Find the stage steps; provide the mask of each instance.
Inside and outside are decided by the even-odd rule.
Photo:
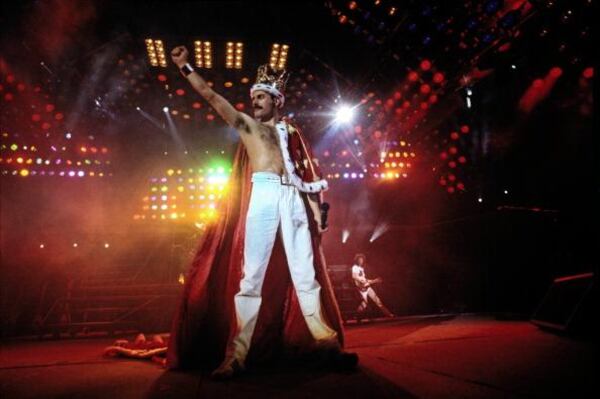
[[[63,295],[56,299],[53,304],[44,315],[37,318],[36,328],[40,337],[50,336],[57,338],[66,336],[75,337],[103,334],[112,335],[116,334],[157,331],[163,332],[168,330],[175,307],[183,286],[176,282],[149,281],[146,275],[142,281],[134,268],[117,267],[85,275],[70,281]]]

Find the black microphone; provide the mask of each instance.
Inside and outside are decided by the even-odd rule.
[[[322,203],[320,207],[321,213],[321,229],[324,230],[328,227],[327,223],[328,213],[330,207],[329,203],[325,202],[323,203]]]

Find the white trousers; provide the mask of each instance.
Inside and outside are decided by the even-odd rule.
[[[240,285],[240,290],[235,296],[234,302],[237,319],[237,331],[227,350],[227,357],[234,357],[243,364],[249,349],[262,300],[261,292],[266,271],[276,238],[279,225],[291,277],[304,318],[311,333],[317,344],[322,346],[337,345],[337,333],[324,322],[321,309],[320,292],[321,287],[315,278],[312,244],[306,209],[297,188],[287,183],[284,177],[268,172],[257,172],[252,175],[252,189],[250,202],[246,217],[243,275]]]
[[[368,304],[368,298],[369,298],[380,308],[384,307],[382,302],[373,289],[373,288],[369,287],[365,290],[359,290],[362,300],[357,310],[362,313],[367,308]]]

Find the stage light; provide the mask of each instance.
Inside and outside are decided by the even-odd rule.
[[[336,110],[335,115],[335,122],[342,124],[347,124],[351,122],[353,120],[354,116],[354,111],[352,107],[346,105],[342,105]]]
[[[78,243],[74,242],[76,243],[73,243],[73,247],[76,248],[78,247]]]
[[[272,46],[269,64],[273,69],[280,70],[285,69],[286,64],[287,60],[287,56],[289,51],[289,46],[284,44],[285,45],[279,45],[281,44],[274,43]]]
[[[45,243],[44,245],[43,243],[39,245],[40,250],[41,249],[44,249],[45,247]]]
[[[342,232],[342,242],[344,245],[347,241],[350,235],[350,234],[349,230],[345,229]]]
[[[158,66],[165,67],[167,66],[165,53],[164,49],[164,45],[162,40],[154,40],[149,38],[145,40],[145,41],[150,64],[153,66]]]
[[[518,67],[514,64],[512,64],[511,67],[511,69],[516,70],[517,68]]]
[[[484,202],[483,201],[483,198],[482,197],[478,197],[477,201],[480,203]]]
[[[164,108],[163,106],[163,112],[168,113],[169,112],[169,108],[165,106]]]
[[[389,223],[387,222],[382,222],[378,223],[373,232],[369,240],[370,243],[374,242],[377,239],[382,236],[385,232],[389,230]]]
[[[105,243],[104,246],[104,248],[109,248],[110,247],[109,243]]]
[[[509,194],[508,190],[504,190],[504,194],[507,195]]]
[[[467,96],[466,98],[466,102],[467,108],[469,108],[470,110],[471,106],[472,106],[470,97]]]

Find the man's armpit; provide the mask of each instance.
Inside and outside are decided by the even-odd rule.
[[[250,134],[251,132],[249,124],[247,122],[241,114],[239,114],[236,118],[234,122],[234,126],[238,131],[242,131],[245,133]]]

